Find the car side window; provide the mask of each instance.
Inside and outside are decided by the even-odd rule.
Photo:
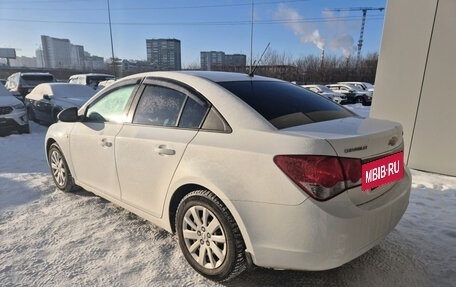
[[[208,109],[208,104],[194,95],[190,96],[186,92],[176,90],[172,88],[154,85],[147,85],[140,99],[133,119],[133,123],[139,124],[161,126],[172,126],[181,128],[196,129],[200,127]]]
[[[231,132],[231,129],[223,119],[219,113],[213,108],[211,108],[202,126],[202,129],[207,131],[226,132]]]
[[[146,86],[137,106],[135,114],[133,119],[133,123],[150,125],[161,126],[177,126],[178,118],[185,100],[187,96],[183,93],[169,88],[152,85]]]
[[[97,100],[88,107],[86,114],[88,121],[95,122],[122,122],[126,121],[126,114],[127,104],[132,93],[136,85],[127,85],[129,86],[124,86],[109,92],[109,93]]]
[[[179,128],[190,128],[192,129],[199,128],[206,113],[208,108],[202,101],[198,101],[190,97],[188,97],[179,122]]]

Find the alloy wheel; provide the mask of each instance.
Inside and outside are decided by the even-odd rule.
[[[67,172],[65,163],[63,158],[61,154],[57,150],[53,150],[50,157],[50,164],[53,176],[56,182],[59,186],[65,186],[67,178]]]
[[[191,255],[198,264],[208,269],[214,269],[220,266],[224,261],[226,257],[227,245],[225,233],[219,221],[213,213],[205,207],[196,205],[189,208],[185,213],[182,226],[183,236],[186,247]]]

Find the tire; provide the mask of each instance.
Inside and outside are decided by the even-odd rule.
[[[184,256],[191,266],[200,274],[214,281],[227,281],[239,275],[247,269],[247,262],[245,252],[245,245],[239,229],[232,215],[223,203],[214,194],[207,190],[198,190],[188,194],[183,198],[178,207],[176,217],[176,228],[179,244]]]
[[[51,172],[53,180],[58,189],[65,192],[70,192],[75,190],[76,188],[73,177],[72,177],[65,158],[56,143],[51,145],[48,154],[48,159]]]
[[[363,97],[356,97],[355,100],[356,103],[360,103],[363,104],[364,102],[364,101]]]

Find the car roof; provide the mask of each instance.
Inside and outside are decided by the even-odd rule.
[[[65,83],[59,82],[54,82],[52,83],[43,83],[38,85],[35,89],[38,90],[43,93],[56,95],[55,94],[69,95],[67,96],[69,96],[76,92],[79,93],[83,93],[80,95],[88,95],[92,96],[95,92],[93,89],[85,85]]]
[[[50,73],[48,72],[20,72],[20,75],[36,75],[38,76],[47,75],[54,76]]]
[[[352,81],[341,81],[343,82],[339,82],[337,83],[348,84],[367,84],[365,83],[369,84],[368,82]]]
[[[326,87],[324,85],[318,84],[311,84],[307,85],[300,85],[303,87]]]
[[[75,74],[70,76],[71,79],[71,77],[88,76],[102,76],[113,77],[114,79],[114,75],[110,74],[98,73],[88,73],[84,74]]]
[[[124,79],[138,78],[149,77],[164,77],[172,79],[176,79],[180,78],[184,75],[209,80],[213,82],[219,82],[242,81],[282,81],[277,79],[260,76],[254,75],[256,76],[251,77],[246,74],[240,73],[227,72],[211,71],[165,71],[163,72],[148,72],[125,77]]]

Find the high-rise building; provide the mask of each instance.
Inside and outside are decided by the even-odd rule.
[[[229,67],[236,67],[241,68],[245,67],[246,63],[246,55],[240,54],[232,54],[234,55],[226,54],[221,51],[201,51],[200,56],[201,70],[223,70]]]
[[[170,70],[181,70],[181,44],[180,40],[174,39],[146,39],[147,57],[147,61],[150,62],[154,70],[159,70],[163,71]]]
[[[201,69],[211,71],[213,66],[214,67],[220,67],[224,66],[225,62],[225,53],[221,51],[201,51],[200,54]]]
[[[41,35],[42,48],[45,67],[50,68],[78,69],[84,69],[84,47],[80,45],[75,45],[71,44],[70,40],[66,39],[62,39],[50,37],[45,35]]]
[[[81,45],[70,45],[71,57],[71,62],[72,68],[81,70],[84,69],[84,47]]]
[[[228,54],[226,55],[225,56],[225,66],[229,66],[244,67],[246,66],[246,55],[242,54],[231,54],[233,55]]]

